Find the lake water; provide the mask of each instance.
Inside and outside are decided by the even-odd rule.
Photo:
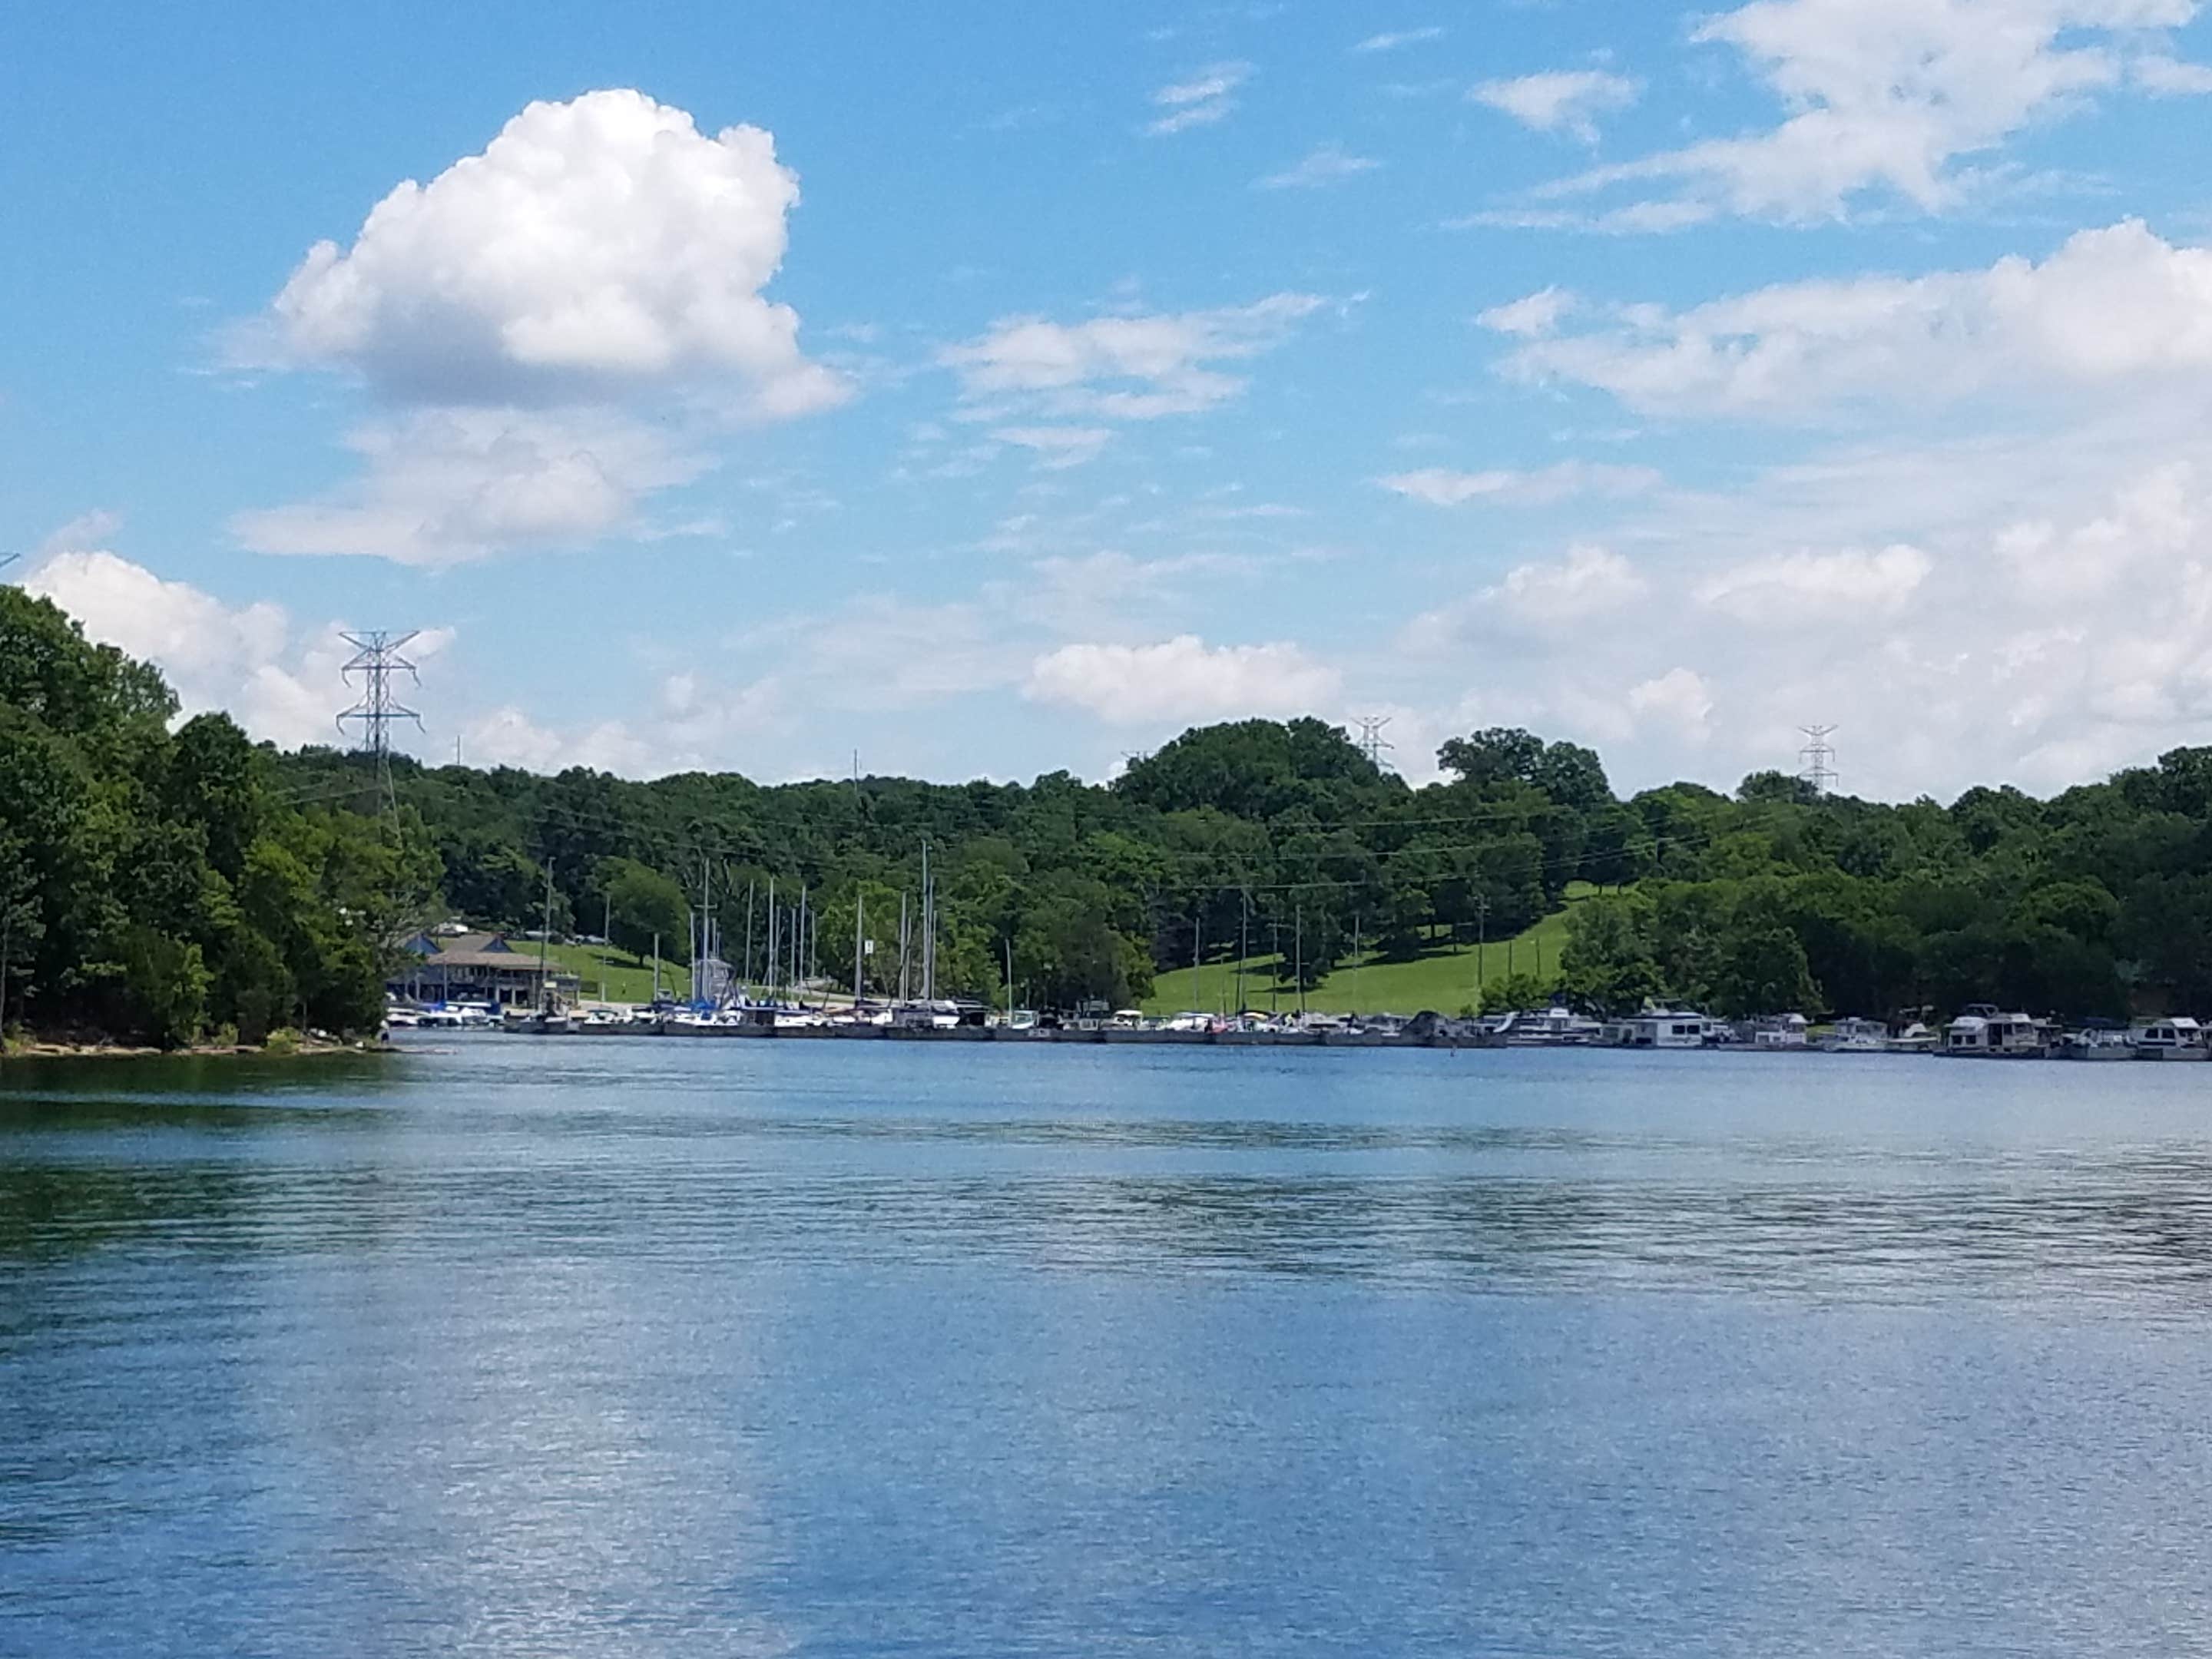
[[[2212,1066],[1979,1065],[1918,1059],[588,1042],[486,1037],[392,1060],[9,1066],[0,1085],[0,1652],[11,1656],[750,1655],[2159,1656],[2201,1650],[2212,1628]]]

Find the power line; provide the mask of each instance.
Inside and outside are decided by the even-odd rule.
[[[1798,728],[1809,740],[1798,754],[1802,764],[1798,778],[1810,786],[1816,795],[1825,796],[1832,793],[1841,779],[1832,765],[1836,753],[1827,740],[1838,728],[1832,725],[1812,725]]]

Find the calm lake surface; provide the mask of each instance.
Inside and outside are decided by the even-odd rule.
[[[10,1066],[0,1084],[0,1652],[11,1656],[1309,1655],[2173,1655],[2202,1650],[2212,1628],[2212,1066],[2000,1065],[1875,1057],[915,1048],[872,1045],[546,1042],[488,1036],[381,1060]]]

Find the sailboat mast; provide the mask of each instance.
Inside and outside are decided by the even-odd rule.
[[[542,927],[540,931],[538,972],[538,1006],[540,1012],[547,1012],[547,963],[550,943],[550,920],[552,902],[554,860],[549,857],[546,866],[545,894]]]
[[[923,935],[922,999],[927,1002],[934,1000],[933,967],[934,963],[933,888],[929,868],[929,844],[925,837],[921,846],[921,875],[922,885],[921,919]]]

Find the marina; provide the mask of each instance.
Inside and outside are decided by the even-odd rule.
[[[1630,1050],[1844,1056],[1878,1055],[2000,1060],[2194,1061],[2212,1058],[2204,1026],[2185,1016],[2124,1025],[2098,1020],[2074,1027],[1976,1004],[1937,1030],[1916,1019],[1896,1025],[1850,1016],[1820,1026],[1798,1013],[1729,1022],[1685,1009],[1654,1010],[1601,1022],[1559,1006],[1490,1016],[1210,1016],[1194,1012],[1152,1018],[1135,1011],[1068,1018],[1024,1010],[1008,1014],[951,1000],[899,1005],[750,1001],[740,996],[720,1005],[641,1006],[611,1005],[496,1010],[482,1003],[388,1009],[386,1034],[482,1034],[585,1038],[837,1042],[1186,1048]]]

